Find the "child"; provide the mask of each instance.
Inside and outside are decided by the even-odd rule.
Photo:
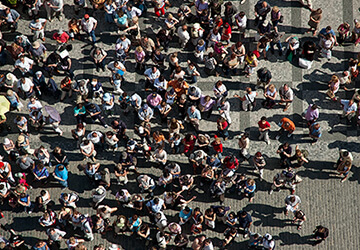
[[[204,40],[202,39],[201,38],[198,42],[198,43],[195,49],[195,57],[199,59],[200,62],[203,62],[204,60],[204,53],[206,49],[206,45]]]

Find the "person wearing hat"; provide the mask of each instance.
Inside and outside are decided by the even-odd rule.
[[[14,85],[17,84],[18,80],[16,76],[13,74],[9,72],[9,73],[6,74],[6,75],[1,82],[1,87],[4,87],[6,89],[13,89]]]
[[[162,101],[162,97],[158,94],[155,92],[152,93],[148,95],[146,101],[147,99],[147,104],[152,108],[154,108],[160,105]]]
[[[61,45],[68,42],[69,38],[70,38],[68,34],[67,33],[62,30],[64,29],[59,29],[58,31],[54,33],[52,39],[53,39],[59,43]]]
[[[35,41],[32,45],[29,51],[32,57],[36,64],[37,64],[40,62],[45,62],[46,54],[47,49],[46,49],[45,45],[39,42],[40,41]]]
[[[33,39],[33,41],[40,39],[43,41],[45,41],[45,33],[44,35],[45,26],[47,22],[47,20],[43,18],[39,18],[37,15],[33,20],[33,21],[30,22],[29,27],[33,33],[34,34]]]
[[[81,23],[82,30],[86,32],[89,37],[90,40],[92,40],[92,43],[95,44],[96,42],[95,30],[97,26],[97,21],[95,18],[91,17],[87,14],[85,14],[83,18],[82,18],[80,23]]]
[[[285,39],[285,41],[287,44],[287,49],[285,57],[288,58],[291,53],[295,56],[297,55],[297,52],[300,47],[300,43],[298,37],[295,35],[291,35]]]
[[[94,190],[92,194],[93,202],[93,207],[96,207],[105,199],[107,191],[106,191],[105,187],[104,187],[101,185],[95,189],[95,192]]]
[[[138,116],[141,121],[150,122],[150,121],[153,117],[154,112],[153,112],[152,108],[149,107],[148,104],[143,104],[142,109],[141,107],[139,111],[138,112]]]
[[[263,248],[267,250],[271,250],[275,249],[275,242],[272,236],[268,233],[266,233],[263,238],[262,243],[263,244]]]

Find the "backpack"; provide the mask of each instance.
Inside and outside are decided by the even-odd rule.
[[[307,158],[309,156],[309,152],[306,150],[301,150],[301,152],[304,158]]]

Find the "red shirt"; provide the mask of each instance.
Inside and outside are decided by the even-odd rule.
[[[258,125],[261,129],[270,128],[270,125],[268,121],[267,121],[263,124],[261,120],[260,122],[259,120]]]
[[[53,39],[56,40],[60,41],[62,43],[66,43],[69,39],[69,35],[65,32],[63,32],[60,36],[57,32],[53,35]]]
[[[218,144],[217,143],[216,145],[214,140],[211,144],[213,148],[216,152],[218,152],[222,153],[223,151],[223,147],[222,143]]]

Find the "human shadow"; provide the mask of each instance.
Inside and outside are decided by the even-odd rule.
[[[312,245],[312,242],[309,240],[313,239],[311,235],[302,237],[299,233],[281,232],[277,238],[280,240],[281,240],[280,246],[293,245]]]

